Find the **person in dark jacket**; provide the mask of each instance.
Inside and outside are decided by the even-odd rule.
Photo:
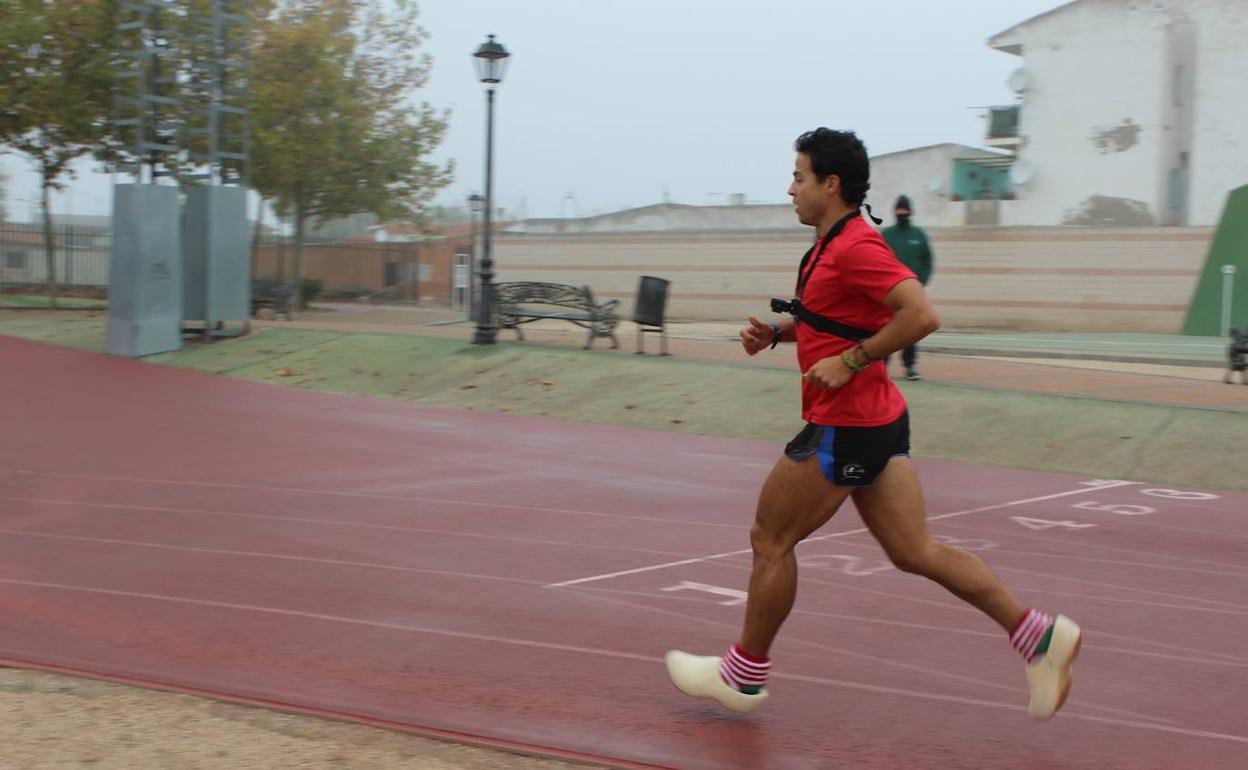
[[[899,260],[913,271],[923,286],[928,285],[933,269],[933,255],[926,233],[921,229],[911,223],[912,209],[910,198],[902,194],[898,199],[895,205],[896,224],[882,231],[883,238]],[[912,381],[921,379],[916,367],[917,361],[917,344],[906,347],[903,351],[902,357],[907,379]]]

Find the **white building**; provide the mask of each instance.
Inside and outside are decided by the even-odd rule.
[[[997,201],[1010,196],[1008,173],[1009,155],[951,143],[945,143],[873,156],[870,160],[871,185],[867,199],[877,216],[892,224],[894,203],[901,194],[910,198],[916,223],[924,227],[975,225],[994,225],[998,223]]]
[[[1021,98],[1014,108],[994,108],[989,143],[1018,153],[1011,174],[1016,201],[1003,207],[1002,225],[1216,225],[1227,193],[1248,182],[1248,86],[1248,0],[1075,0],[999,33],[988,40],[992,48],[1021,57],[1021,67],[1010,80]]]

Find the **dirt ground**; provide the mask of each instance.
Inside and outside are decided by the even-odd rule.
[[[74,767],[113,770],[402,770],[568,770],[591,767],[518,755],[358,725],[225,703],[204,698],[32,671],[0,668],[0,768],[7,770],[69,770]]]

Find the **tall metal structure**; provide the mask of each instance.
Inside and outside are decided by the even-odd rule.
[[[184,9],[172,0],[134,0],[120,4],[118,30],[121,42],[117,71],[118,93],[114,122],[121,156],[115,170],[134,176],[136,183],[155,184],[160,178],[175,176],[181,145],[180,87]]]
[[[187,16],[186,61],[183,88],[185,95],[185,140],[189,170],[181,177],[186,184],[186,222],[184,319],[202,324],[203,337],[235,335],[241,330],[225,330],[225,322],[242,322],[241,332],[248,328],[250,313],[250,264],[246,208],[250,153],[250,70],[249,61],[251,26],[249,3],[239,0],[212,0]]]
[[[247,12],[250,3],[239,0],[213,0],[204,14],[192,14],[189,19],[189,51],[188,74],[185,85],[191,105],[187,129],[191,161],[202,170],[189,176],[216,185],[246,185],[249,173],[251,137],[248,105],[250,98],[250,76],[249,47],[251,19]]]
[[[181,113],[180,92],[183,8],[168,0],[136,0],[119,5],[118,30],[122,44],[117,63],[118,92],[114,121],[117,138],[115,170],[131,175],[135,182],[115,185],[107,349],[112,354],[136,357],[179,349],[182,345],[181,328],[183,313],[183,235],[178,187],[166,183],[179,172]]]
[[[477,310],[477,324],[473,338],[473,344],[496,344],[497,329],[493,293],[493,278],[492,239],[494,116],[495,90],[501,83],[506,71],[510,54],[491,34],[473,55],[477,68],[479,81],[487,87],[486,176],[485,193],[483,245],[480,276],[480,300]]]
[[[241,321],[245,331],[250,314],[250,262],[247,251],[246,184],[249,172],[250,128],[248,111],[250,20],[248,4],[240,0],[212,0],[195,4],[170,0],[128,0],[119,6],[118,29],[122,42],[118,63],[118,95],[114,120],[116,132],[115,170],[130,175],[134,182],[115,186],[113,255],[110,279],[110,353],[138,356],[180,348],[186,320],[199,324],[205,338],[223,333],[227,321]]]

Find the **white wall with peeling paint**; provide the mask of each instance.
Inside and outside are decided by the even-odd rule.
[[[1231,189],[1248,183],[1248,42],[1248,0],[1077,0],[992,37],[990,46],[1020,56],[1030,84],[1022,95],[1020,164],[1032,168],[1032,181],[1017,188],[1018,200],[1002,224],[1031,225],[1216,225],[1224,199]]]
[[[1228,192],[1248,184],[1248,0],[1186,0],[1185,11],[1197,21],[1195,106],[1192,168],[1191,223],[1216,224],[1220,217]]]
[[[1099,217],[1110,219],[1102,224],[1122,224],[1122,218],[1142,209],[1147,212],[1147,221],[1129,224],[1158,224],[1164,203],[1158,165],[1165,136],[1165,105],[1157,85],[1164,80],[1166,14],[1151,10],[1128,11],[1126,0],[1087,0],[1033,20],[1014,30],[1007,41],[994,37],[994,44],[1021,45],[1022,63],[1028,73],[1029,86],[1022,96],[1020,129],[1024,142],[1018,153],[1021,165],[1030,165],[1033,179],[1016,190],[1021,205],[1013,207],[1011,225],[1091,224]]]

